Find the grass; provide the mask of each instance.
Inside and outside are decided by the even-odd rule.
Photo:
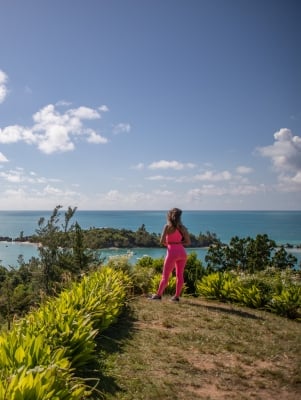
[[[104,333],[98,342],[99,364],[93,375],[100,379],[95,399],[146,400],[156,399],[191,400],[219,400],[223,399],[240,400],[246,399],[263,400],[294,400],[301,395],[301,324],[266,312],[194,298],[182,298],[180,303],[172,303],[167,295],[162,301],[150,301],[144,297],[139,297],[132,300],[127,309],[117,323]]]

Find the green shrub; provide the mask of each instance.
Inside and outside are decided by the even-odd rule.
[[[12,330],[0,336],[0,400],[21,400],[26,399],[45,400],[66,399],[79,400],[84,398],[84,393],[88,394],[86,386],[81,379],[74,375],[94,360],[95,343],[94,339],[98,332],[107,328],[118,316],[126,300],[127,291],[130,284],[129,276],[122,271],[104,267],[90,275],[85,276],[79,284],[73,284],[70,290],[63,291],[57,298],[53,298],[47,301],[37,310],[32,312],[13,326]]]
[[[197,284],[197,294],[212,299],[217,299],[223,301],[233,301],[254,308],[265,309],[291,319],[299,319],[301,315],[301,291],[300,274],[293,271],[287,270],[280,271],[273,268],[253,274],[243,274],[223,272],[220,271],[203,277]]]
[[[68,364],[63,369],[54,364],[45,367],[40,365],[39,369],[29,370],[22,368],[12,375],[6,383],[1,378],[0,385],[0,399],[3,400],[74,400],[81,400],[90,395],[89,394],[84,385],[73,379],[72,375],[68,371]]]
[[[300,319],[301,315],[301,287],[296,285],[292,285],[282,289],[281,293],[273,295],[270,300],[267,306],[267,309],[279,315],[284,316],[288,318],[295,319]]]
[[[155,258],[155,259],[149,256],[144,256],[137,260],[135,267],[140,267],[153,268],[156,273],[161,273],[163,268],[164,260],[164,258],[163,257],[159,258]]]
[[[237,283],[237,278],[233,275],[227,272],[218,272],[205,276],[197,283],[196,287],[198,295],[204,296],[211,299],[228,300],[233,299],[235,290]]]
[[[234,297],[236,301],[249,307],[254,308],[262,308],[267,304],[268,298],[260,288],[254,284],[253,285],[244,287],[241,281],[235,290],[235,294]]]
[[[197,259],[197,255],[194,251],[188,255],[186,264],[184,272],[184,278],[186,289],[186,293],[188,294],[195,295],[197,290],[197,282],[206,274],[206,270],[203,266],[201,261]]]
[[[169,280],[167,287],[165,289],[164,294],[173,295],[175,294],[176,286],[176,277],[173,275],[172,275]],[[157,292],[162,276],[161,274],[155,274],[152,279],[151,282],[151,291],[155,293]],[[183,292],[185,292],[185,288],[183,288]]]
[[[155,274],[155,270],[153,267],[145,266],[141,266],[136,264],[132,271],[131,276],[133,286],[134,294],[146,294],[152,289],[152,285],[151,283],[152,279]]]
[[[106,266],[110,268],[115,269],[121,270],[128,273],[131,273],[132,269],[132,265],[130,262],[130,258],[132,257],[132,253],[128,252],[122,255],[114,255],[109,257]]]

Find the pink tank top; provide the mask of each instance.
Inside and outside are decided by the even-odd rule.
[[[180,231],[176,229],[174,232],[166,234],[166,240],[167,244],[175,242],[178,244],[182,244],[180,243],[182,240],[182,235]]]

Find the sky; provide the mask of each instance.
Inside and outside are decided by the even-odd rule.
[[[174,207],[190,210],[301,210],[301,1],[294,0],[0,0],[0,210],[53,210],[57,205],[76,207],[80,210],[164,210]]]

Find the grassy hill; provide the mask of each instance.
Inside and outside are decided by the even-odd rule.
[[[193,400],[197,399],[216,400],[228,399],[233,400],[251,399],[262,400],[295,400],[301,396],[301,324],[269,313],[237,306],[193,298],[183,298],[180,303],[173,304],[167,295],[161,302],[151,301],[144,297],[132,299],[127,310],[116,324],[109,329],[99,340],[99,369],[102,373],[96,399],[149,400]]]

